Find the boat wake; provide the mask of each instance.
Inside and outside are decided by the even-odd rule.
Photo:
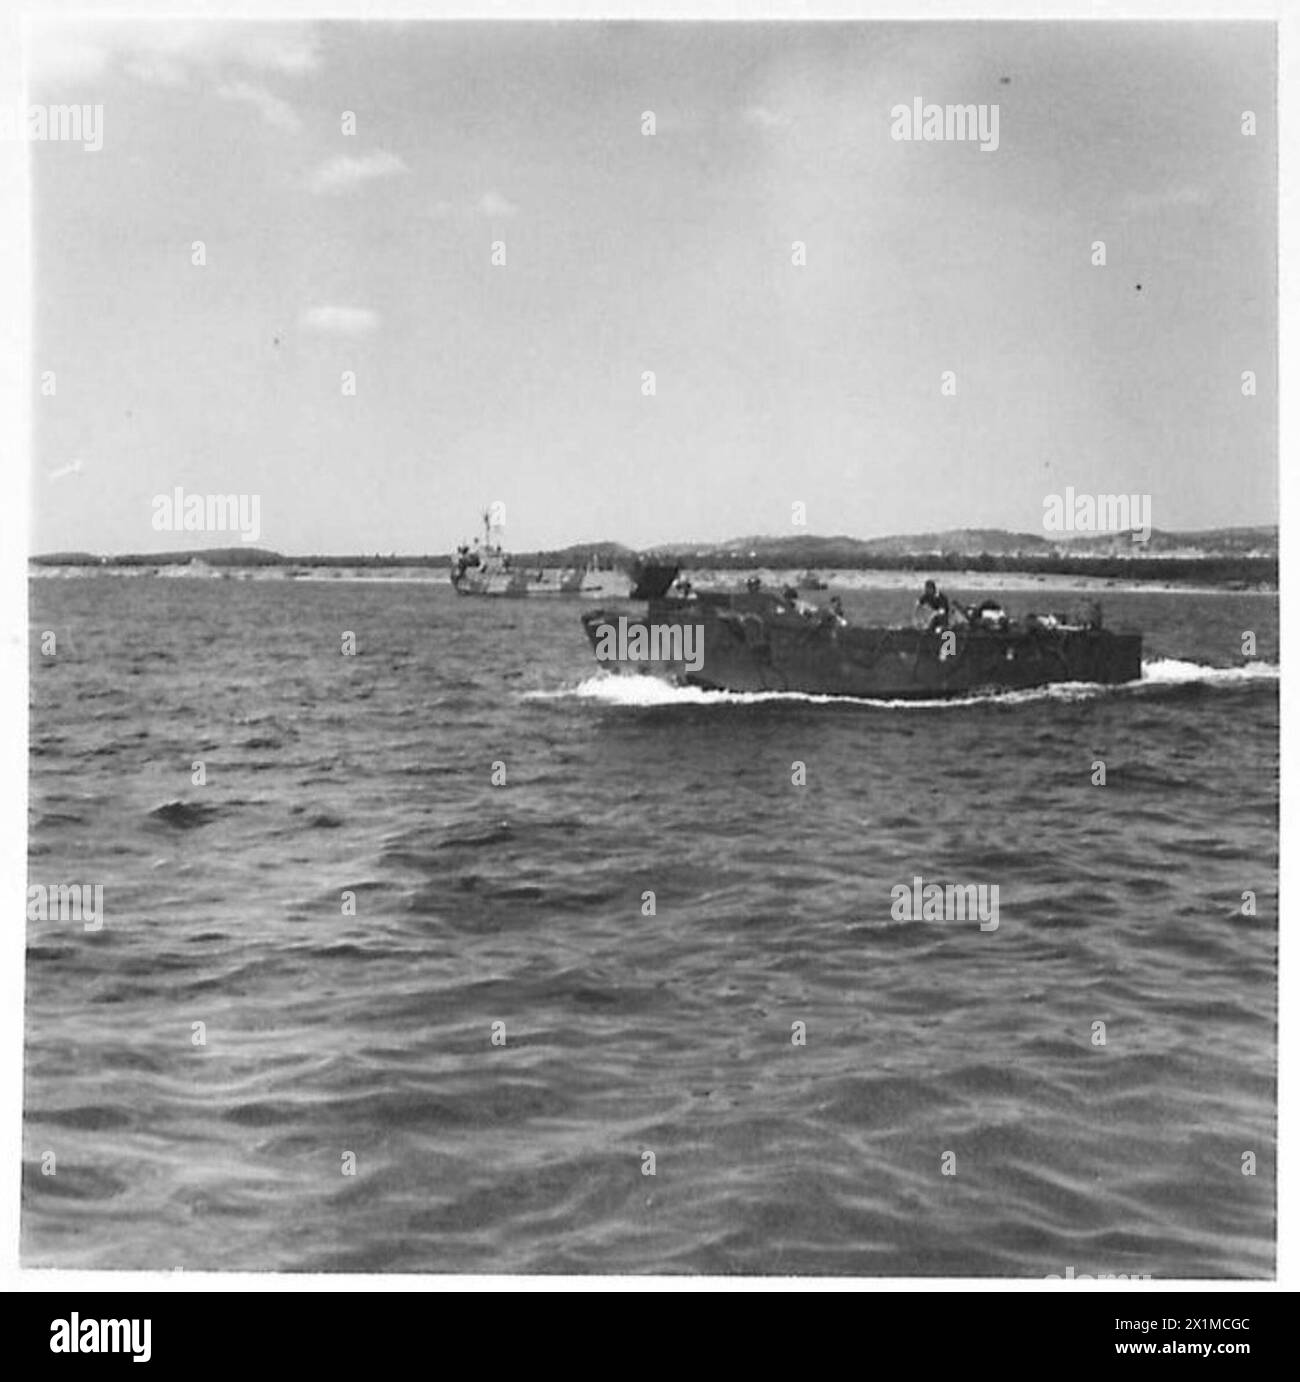
[[[1278,681],[1280,677],[1280,664],[1255,661],[1238,666],[1221,668],[1177,659],[1158,659],[1144,662],[1142,682],[1129,685],[1183,685],[1197,683],[1232,686],[1255,681]]]
[[[1144,662],[1142,680],[1115,685],[1088,683],[1060,683],[1024,690],[994,691],[944,699],[875,699],[797,692],[731,692],[676,685],[653,675],[630,676],[599,671],[568,690],[526,692],[524,700],[547,701],[579,700],[635,708],[682,706],[754,705],[787,702],[804,704],[916,710],[952,709],[980,705],[1012,706],[1046,701],[1071,703],[1103,698],[1142,695],[1191,686],[1230,688],[1255,683],[1276,683],[1280,676],[1279,664],[1256,662],[1234,667],[1218,667],[1175,659],[1157,659]]]

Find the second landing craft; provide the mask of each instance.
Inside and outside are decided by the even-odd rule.
[[[507,597],[591,595],[614,599],[627,596],[633,583],[626,573],[611,564],[586,563],[563,568],[540,568],[521,565],[505,550],[492,526],[489,513],[483,515],[483,539],[461,544],[451,559],[450,581],[459,595]]]

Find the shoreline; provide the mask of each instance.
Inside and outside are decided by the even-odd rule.
[[[217,566],[187,564],[123,565],[43,564],[29,561],[28,579],[82,579],[103,576],[131,579],[329,583],[415,584],[450,587],[450,571],[444,567],[300,566],[291,565]],[[1076,575],[1072,574],[936,570],[933,577],[941,587],[978,592],[1110,592],[1278,596],[1278,587],[1270,583],[1231,584],[1222,582]],[[801,596],[815,601],[837,591],[885,591],[918,589],[927,577],[926,571],[824,568],[817,574],[828,583],[827,591],[800,590]],[[746,580],[756,575],[767,587],[798,586],[801,570],[763,567],[745,571],[682,567],[682,574],[701,589],[742,588]]]
[[[919,590],[927,578],[933,578],[941,589],[1018,592],[1049,591],[1184,593],[1277,595],[1277,586],[1260,584],[1240,588],[1220,582],[1181,581],[1167,578],[1144,580],[1121,577],[1086,576],[1063,573],[987,572],[937,570],[932,574],[924,571],[858,570],[827,569],[818,573],[828,584],[828,591],[799,591],[804,598],[829,595],[835,590]],[[755,573],[767,584],[798,584],[799,573],[761,568]],[[735,578],[733,573],[699,572],[702,584],[707,573],[713,586],[715,577],[732,576],[734,584],[743,584],[743,577]]]

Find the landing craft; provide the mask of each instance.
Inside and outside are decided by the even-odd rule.
[[[632,598],[646,601],[646,612],[629,614],[627,607],[586,611],[581,617],[587,636],[602,663],[599,649],[608,647],[608,628],[625,618],[629,641],[638,622],[645,627],[645,646],[651,646],[651,626],[694,624],[703,648],[690,666],[682,659],[628,662],[618,670],[654,673],[685,685],[740,692],[787,691],[874,699],[932,699],[1028,688],[1063,682],[1118,684],[1141,679],[1141,634],[1104,629],[1099,606],[1078,617],[1029,614],[1014,620],[991,601],[970,609],[952,605],[942,622],[931,620],[923,627],[858,626],[845,619],[834,600],[830,608],[816,609],[803,603],[792,588],[778,594],[751,578],[744,592],[696,592],[683,582],[670,592],[679,569],[661,565],[643,577]]]
[[[542,595],[602,595],[608,598],[625,598],[634,582],[610,562],[603,566],[596,562],[560,569],[521,566],[515,562],[500,542],[500,530],[493,527],[489,513],[483,513],[484,536],[472,544],[462,543],[451,559],[450,581],[458,594],[515,598]]]

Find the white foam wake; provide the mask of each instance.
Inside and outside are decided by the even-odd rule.
[[[1144,662],[1142,682],[1157,685],[1178,685],[1196,683],[1216,685],[1230,685],[1254,681],[1277,681],[1280,677],[1280,664],[1255,661],[1238,666],[1221,668],[1177,659],[1157,659]]]
[[[525,693],[525,700],[586,700],[612,706],[639,707],[752,705],[777,702],[916,710],[952,709],[987,704],[1014,705],[1043,701],[1073,702],[1153,688],[1197,684],[1224,686],[1280,679],[1279,665],[1260,662],[1224,668],[1174,659],[1157,659],[1143,663],[1142,680],[1115,685],[1088,683],[1059,683],[1036,688],[939,699],[876,699],[787,691],[743,692],[720,691],[677,685],[653,675],[624,675],[598,672],[571,688]]]

